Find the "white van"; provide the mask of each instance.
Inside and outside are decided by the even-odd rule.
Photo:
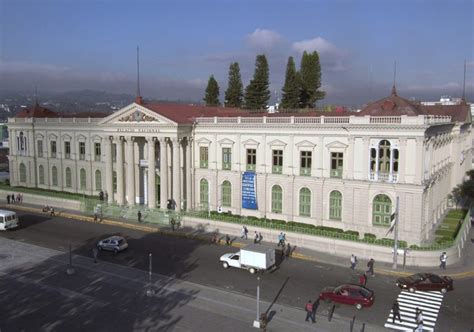
[[[5,230],[13,228],[18,227],[18,219],[16,213],[12,211],[4,210],[0,210],[0,230]]]

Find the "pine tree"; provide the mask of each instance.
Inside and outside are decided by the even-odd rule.
[[[281,107],[284,109],[294,109],[298,108],[299,96],[299,82],[298,80],[299,76],[297,74],[293,57],[290,56],[287,63],[285,81],[284,86],[282,89],[283,95],[282,93],[282,98]]]
[[[243,91],[243,86],[241,78],[239,65],[236,61],[235,63],[231,63],[229,70],[229,76],[228,87],[225,93],[225,107],[242,107]]]
[[[218,106],[220,105],[219,98],[219,88],[218,84],[213,75],[211,75],[208,81],[208,84],[205,93],[205,97],[203,98],[204,102],[205,100],[206,106]]]
[[[269,89],[269,66],[266,57],[263,53],[262,55],[257,55],[256,60],[255,70],[253,78],[248,85],[245,90],[245,107],[250,110],[265,110],[271,95]]]
[[[303,54],[301,62],[300,77],[301,82],[300,91],[300,99],[299,103],[301,108],[310,108],[315,107],[316,102],[324,98],[325,96],[325,92],[320,90],[321,84],[321,70],[318,53],[315,51],[310,54],[305,51]]]

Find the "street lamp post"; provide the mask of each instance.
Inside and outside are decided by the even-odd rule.
[[[152,283],[152,253],[149,253],[149,287],[147,291],[146,290],[147,296],[152,296],[154,292],[153,291],[151,281]]]
[[[260,328],[260,304],[259,306],[260,298],[260,277],[257,277],[257,312],[256,319],[254,322],[253,326],[256,328]]]

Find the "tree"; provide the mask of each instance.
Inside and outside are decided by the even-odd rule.
[[[208,81],[208,84],[205,93],[205,97],[203,98],[204,102],[205,100],[206,106],[218,106],[220,105],[219,98],[219,88],[218,84],[213,75],[211,75]]]
[[[290,56],[287,63],[285,81],[282,91],[283,92],[282,97],[281,107],[284,109],[297,109],[299,101],[299,75],[297,74],[293,57]]]
[[[266,57],[263,53],[262,55],[257,55],[255,69],[253,78],[248,85],[245,90],[245,107],[250,110],[265,110],[271,95],[269,89],[269,66]]]
[[[474,170],[469,170],[471,171],[466,172],[467,178],[460,184],[453,188],[451,193],[449,196],[455,203],[457,208],[460,203],[466,206],[470,204],[470,203],[474,201]]]
[[[241,79],[239,64],[236,62],[231,64],[229,70],[228,87],[225,93],[225,107],[242,107],[243,91],[243,85]]]
[[[312,53],[308,53],[304,51],[301,62],[300,75],[300,107],[305,108],[311,108],[315,107],[316,102],[324,98],[326,93],[320,89],[321,85],[321,70],[318,53],[315,51]]]

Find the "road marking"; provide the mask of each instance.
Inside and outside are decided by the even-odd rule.
[[[384,326],[388,329],[406,331],[412,331],[416,326],[416,308],[419,308],[423,314],[423,331],[434,331],[435,326],[444,295],[440,292],[434,292],[432,291],[428,292],[416,291],[413,293],[406,291],[401,291],[397,298],[399,304],[401,321],[399,321],[397,317],[394,322],[392,322],[393,316],[393,311],[391,310]]]

